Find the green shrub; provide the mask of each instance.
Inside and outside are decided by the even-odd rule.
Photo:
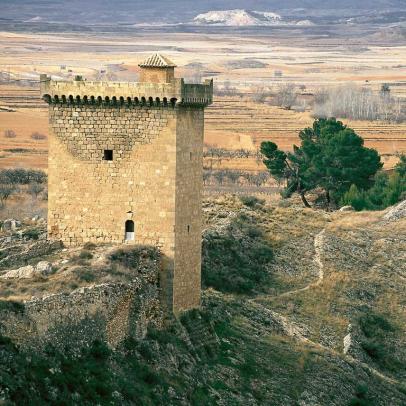
[[[89,251],[93,250],[97,247],[96,244],[95,244],[91,242],[87,242],[86,244],[85,242],[84,248],[83,246],[84,250],[89,250]]]
[[[367,190],[360,190],[355,185],[351,185],[350,189],[344,194],[340,202],[341,205],[351,205],[356,210],[382,210],[389,206],[393,205],[405,198],[406,190],[406,176],[404,173],[403,166],[398,166],[393,173],[389,175],[385,172],[381,171],[375,175],[372,187]]]
[[[359,323],[362,331],[366,337],[370,338],[375,337],[379,334],[379,330],[386,332],[390,332],[395,330],[394,326],[383,316],[379,314],[371,313],[367,313],[359,317]]]
[[[79,281],[83,281],[89,283],[89,282],[93,282],[96,278],[95,272],[86,267],[82,267],[74,270],[74,274]]]
[[[212,287],[222,292],[251,293],[255,291],[261,291],[268,282],[269,277],[266,266],[273,259],[273,253],[269,243],[265,238],[261,229],[245,216],[240,216],[229,225],[225,233],[211,233],[206,235],[203,242],[203,251],[202,280],[205,287]]]
[[[380,314],[369,312],[360,316],[358,320],[360,328],[365,337],[365,338],[361,340],[361,347],[368,355],[372,359],[381,367],[387,369],[394,371],[400,368],[404,368],[394,356],[394,349],[388,340],[388,334],[396,332],[396,328],[387,318]]]
[[[79,257],[81,259],[91,259],[93,258],[93,254],[87,250],[86,251],[85,249],[80,252]]]
[[[22,235],[26,238],[36,240],[38,240],[41,233],[41,231],[35,228],[31,228],[26,230],[25,230]]]
[[[240,196],[239,198],[242,203],[246,206],[252,208],[263,206],[265,204],[265,200],[257,198],[258,197],[252,196]]]
[[[2,310],[11,311],[15,313],[21,313],[24,311],[25,307],[23,303],[14,301],[4,300],[0,300],[0,311]]]
[[[115,251],[110,255],[109,260],[119,263],[124,266],[131,269],[135,269],[139,267],[142,262],[146,260],[158,260],[160,256],[159,250],[156,247],[139,245],[140,246],[136,246],[128,248],[121,248]]]
[[[352,184],[350,188],[343,196],[340,202],[341,207],[342,206],[348,206],[346,205],[352,206],[355,210],[360,211],[366,208],[366,203],[365,192],[358,189],[356,185]]]
[[[366,353],[373,359],[377,361],[383,360],[387,354],[386,350],[383,344],[377,341],[378,340],[370,339],[371,340],[366,339],[361,341],[361,346]]]
[[[349,406],[373,406],[374,402],[368,397],[368,388],[364,385],[358,385],[356,389],[355,396],[349,403]]]

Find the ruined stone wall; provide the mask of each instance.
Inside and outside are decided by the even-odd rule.
[[[123,243],[125,235],[125,220],[132,219],[135,224],[135,243],[159,246],[165,255],[173,256],[174,247],[176,143],[176,110],[169,108],[80,106],[60,105],[50,105],[49,185],[48,232],[50,238],[61,240],[67,245],[78,245],[87,242],[110,242]],[[108,161],[103,159],[104,150],[113,150],[113,161]]]
[[[200,306],[201,276],[202,203],[203,160],[204,113],[203,108],[184,108],[179,110],[177,124],[177,151],[176,182],[176,199],[175,203],[176,211],[175,256],[175,267],[173,288],[174,302],[174,309],[181,310]]]
[[[100,340],[115,348],[127,338],[142,338],[146,333],[148,325],[152,324],[156,327],[162,326],[162,313],[158,298],[158,292],[157,285],[146,280],[142,277],[138,277],[129,284],[120,283],[104,284],[86,288],[81,288],[69,294],[57,294],[42,298],[29,301],[13,308],[0,308],[0,334],[10,338],[17,344],[25,348],[45,349],[47,345],[51,345],[61,350],[67,348],[71,351],[79,350],[84,347],[89,345],[95,340]]]

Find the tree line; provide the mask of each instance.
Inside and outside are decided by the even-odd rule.
[[[406,101],[402,98],[393,95],[389,84],[383,84],[379,90],[375,91],[368,87],[348,84],[332,88],[323,88],[315,90],[313,96],[313,101],[309,103],[309,107],[312,107],[314,117],[319,118],[337,117],[358,120],[365,120],[370,121],[381,120],[391,122],[402,122],[406,120]],[[253,101],[257,103],[266,103],[286,109],[300,110],[303,111],[305,101],[300,98],[306,89],[306,85],[298,85],[291,83],[285,83],[275,86],[257,86],[251,90],[251,96]]]
[[[246,185],[260,187],[266,184],[270,179],[270,174],[266,171],[253,172],[237,170],[225,169],[220,169],[216,170],[210,169],[204,169],[203,174],[203,179],[204,185],[213,185],[217,186],[230,185],[237,186]]]

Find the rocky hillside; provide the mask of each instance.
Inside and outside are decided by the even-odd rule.
[[[205,215],[203,281],[205,286],[202,310],[186,313],[178,320],[167,320],[164,329],[150,328],[144,338],[128,340],[113,352],[100,340],[78,352],[50,349],[43,353],[27,353],[5,337],[0,339],[0,400],[15,404],[48,404],[239,405],[406,405],[406,315],[405,311],[406,245],[406,221],[404,203],[386,212],[326,212],[300,208],[293,203],[288,207],[272,207],[257,199],[226,196],[204,201]],[[4,297],[2,306],[13,304]],[[89,263],[87,267],[89,271],[98,265]]]

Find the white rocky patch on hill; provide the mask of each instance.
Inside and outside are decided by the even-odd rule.
[[[234,10],[212,11],[198,15],[194,18],[194,22],[198,24],[205,25],[241,26],[260,26],[280,24],[283,18],[279,15],[271,12],[265,12],[249,11],[241,9],[236,9]]]
[[[271,12],[264,12],[240,9],[235,9],[233,10],[211,11],[197,15],[192,22],[201,25],[208,25],[237,27],[252,26],[263,26],[286,25],[290,25],[311,26],[315,24],[309,20],[288,20],[290,21],[285,20],[278,14]]]

